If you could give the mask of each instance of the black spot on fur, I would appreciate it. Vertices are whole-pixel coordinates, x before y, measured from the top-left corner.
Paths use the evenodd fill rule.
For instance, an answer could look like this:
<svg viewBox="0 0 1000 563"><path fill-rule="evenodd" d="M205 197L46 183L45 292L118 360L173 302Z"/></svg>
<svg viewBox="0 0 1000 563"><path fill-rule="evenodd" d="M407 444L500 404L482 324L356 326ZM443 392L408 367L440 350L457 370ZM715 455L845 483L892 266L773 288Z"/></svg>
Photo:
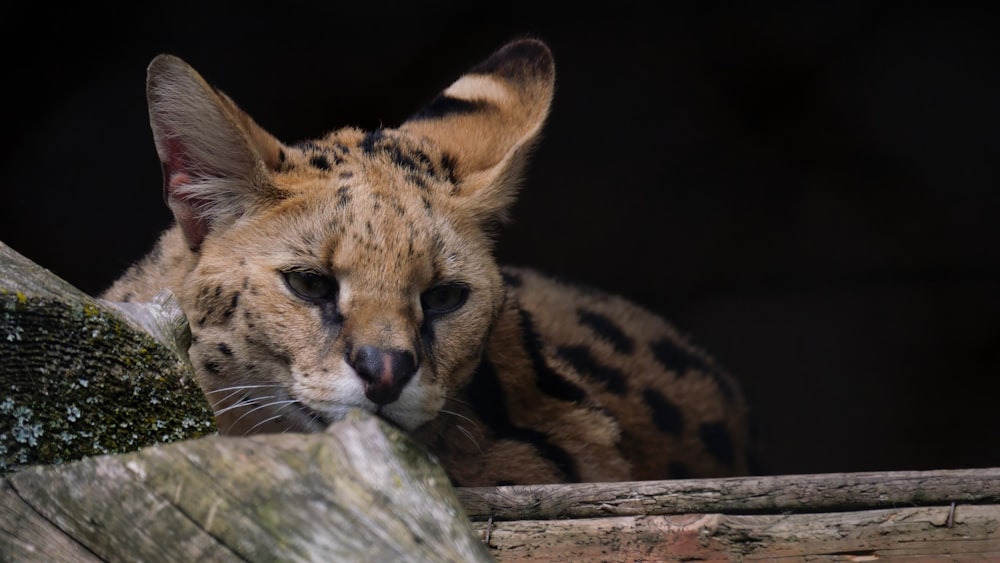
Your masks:
<svg viewBox="0 0 1000 563"><path fill-rule="evenodd" d="M440 167L446 180L452 184L457 186L457 180L455 176L455 169L457 165L457 160L453 155L447 154L442 154Z"/></svg>
<svg viewBox="0 0 1000 563"><path fill-rule="evenodd" d="M684 427L684 418L682 413L679 408L670 401L660 392L653 389L647 389L643 391L643 400L652 412L653 423L660 431L675 435L680 435Z"/></svg>
<svg viewBox="0 0 1000 563"><path fill-rule="evenodd" d="M666 339L650 344L656 360L668 370L676 373L678 377L683 377L689 370L697 370L713 380L726 401L730 403L735 400L737 393L733 386L732 382L705 358L691 351L684 349L676 343Z"/></svg>
<svg viewBox="0 0 1000 563"><path fill-rule="evenodd" d="M539 389L553 398L573 402L579 402L586 398L586 393L582 388L558 374L547 365L543 356L541 339L534 329L533 322L530 314L523 309L519 309L520 317L520 325L525 347L531 361Z"/></svg>
<svg viewBox="0 0 1000 563"><path fill-rule="evenodd" d="M512 287L519 287L523 285L523 279L517 274L511 272L503 271L501 273L503 281L507 286Z"/></svg>
<svg viewBox="0 0 1000 563"><path fill-rule="evenodd" d="M289 172L295 168L295 164L287 159L287 154L282 150L280 150L279 157L279 162L276 163L273 169L277 172Z"/></svg>
<svg viewBox="0 0 1000 563"><path fill-rule="evenodd" d="M202 364L205 370L215 375L219 375L221 373L222 367L219 363L213 360L205 360Z"/></svg>
<svg viewBox="0 0 1000 563"><path fill-rule="evenodd" d="M668 339L664 339L651 343L651 346L655 359L669 371L674 371L679 376L684 376L689 370L697 370L708 373L710 371L705 361L701 358Z"/></svg>
<svg viewBox="0 0 1000 563"><path fill-rule="evenodd" d="M406 215L406 210L400 202L398 198L394 197L389 201L391 206L398 216L402 217Z"/></svg>
<svg viewBox="0 0 1000 563"><path fill-rule="evenodd" d="M404 137L396 138L382 129L366 133L359 146L366 155L372 155L380 153L389 157L395 165L408 172L406 179L421 188L426 189L427 185L426 178L442 179L442 173L437 170L434 161L422 150ZM444 174L450 178L453 173L448 170L444 170Z"/></svg>
<svg viewBox="0 0 1000 563"><path fill-rule="evenodd" d="M418 172L420 169L416 161L397 144L393 143L391 144L386 144L383 150L390 155L394 163L398 166L406 170L413 172Z"/></svg>
<svg viewBox="0 0 1000 563"><path fill-rule="evenodd" d="M252 312L248 309L244 309L244 320L247 327L251 330L255 328L254 316Z"/></svg>
<svg viewBox="0 0 1000 563"><path fill-rule="evenodd" d="M222 317L225 319L229 319L235 311L238 305L240 294L239 292L234 292L228 306L222 313Z"/></svg>
<svg viewBox="0 0 1000 563"><path fill-rule="evenodd" d="M337 190L338 201L336 205L340 208L345 208L351 199L351 195L349 191L349 186L345 185L341 185Z"/></svg>
<svg viewBox="0 0 1000 563"><path fill-rule="evenodd" d="M420 189L424 190L428 189L428 187L424 177L422 175L415 173L411 173L406 176L407 181L408 181L416 186Z"/></svg>
<svg viewBox="0 0 1000 563"><path fill-rule="evenodd" d="M373 154L376 149L376 145L382 141L385 137L385 131L382 129L376 129L365 134L359 146L364 154L369 155Z"/></svg>
<svg viewBox="0 0 1000 563"><path fill-rule="evenodd" d="M540 455L554 464L558 470L564 474L567 482L579 482L580 478L572 458L564 449L549 442L545 434L533 429L518 427L511 420L507 410L505 394L494 367L490 361L484 359L476 369L471 380L465 389L465 398L473 410L494 433L496 438L523 442L532 445Z"/></svg>
<svg viewBox="0 0 1000 563"><path fill-rule="evenodd" d="M324 171L329 170L331 166L326 156L321 154L317 154L310 158L310 164L316 168Z"/></svg>
<svg viewBox="0 0 1000 563"><path fill-rule="evenodd" d="M413 149L411 152L414 160L425 170L432 176L436 177L438 174L435 168L434 162L432 160L425 152L419 149Z"/></svg>
<svg viewBox="0 0 1000 563"><path fill-rule="evenodd" d="M699 429L699 435L709 453L721 462L728 466L732 466L735 460L735 450L732 438L726 425L721 422L702 423Z"/></svg>
<svg viewBox="0 0 1000 563"><path fill-rule="evenodd" d="M463 115L482 111L492 105L483 100L466 100L452 97L442 94L436 97L425 107L410 117L410 121L437 119L453 115Z"/></svg>
<svg viewBox="0 0 1000 563"><path fill-rule="evenodd" d="M604 383L608 390L619 395L624 395L627 391L626 379L623 373L616 369L604 365L597 361L590 352L589 348L585 346L571 346L567 345L557 348L557 355L569 362L575 371L579 374Z"/></svg>
<svg viewBox="0 0 1000 563"><path fill-rule="evenodd" d="M122 301L125 302L130 302L135 296L133 292L128 292L123 296Z"/></svg>
<svg viewBox="0 0 1000 563"><path fill-rule="evenodd" d="M229 357L233 356L233 351L227 344L219 342L217 346L217 350L225 356Z"/></svg>
<svg viewBox="0 0 1000 563"><path fill-rule="evenodd" d="M620 327L607 317L601 314L581 308L577 312L581 323L587 326L600 338L612 344L616 351L623 354L628 354L632 353L634 346L632 339L625 334Z"/></svg>
<svg viewBox="0 0 1000 563"><path fill-rule="evenodd" d="M339 178L346 180L353 178L354 174L352 171L343 171L339 174Z"/></svg>

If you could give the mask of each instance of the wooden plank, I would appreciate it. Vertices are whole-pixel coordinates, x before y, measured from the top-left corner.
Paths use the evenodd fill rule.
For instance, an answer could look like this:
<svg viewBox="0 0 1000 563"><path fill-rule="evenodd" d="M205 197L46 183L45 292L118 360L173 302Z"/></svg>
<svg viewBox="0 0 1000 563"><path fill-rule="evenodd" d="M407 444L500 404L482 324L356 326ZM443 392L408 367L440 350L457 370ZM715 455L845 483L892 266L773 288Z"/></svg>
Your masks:
<svg viewBox="0 0 1000 563"><path fill-rule="evenodd" d="M0 561L8 562L21 561L70 561L85 563L100 561L95 555L43 517L15 494L7 482L0 480L0 546Z"/></svg>
<svg viewBox="0 0 1000 563"><path fill-rule="evenodd" d="M235 561L239 560L187 517L183 510L141 482L130 467L136 460L117 457L101 457L63 466L57 475L50 471L38 472L26 469L10 477L11 483L21 498L55 527L105 560L121 559L179 561Z"/></svg>
<svg viewBox="0 0 1000 563"><path fill-rule="evenodd" d="M962 470L877 472L632 482L466 488L458 489L457 494L473 520L530 520L637 515L706 513L738 514L835 511L958 503L1000 503L1000 467Z"/></svg>
<svg viewBox="0 0 1000 563"><path fill-rule="evenodd" d="M123 455L95 457L60 466L27 467L0 481L0 507L5 507L0 528L0 553L3 561L85 561L91 559L118 561L368 561L489 562L487 551L472 529L442 468L398 430L371 415L356 411L321 434L262 435L243 438L216 436L158 446ZM32 557L31 546L45 546L54 541L62 543L46 552L52 557ZM6 506L16 515L8 518Z"/></svg>
<svg viewBox="0 0 1000 563"><path fill-rule="evenodd" d="M683 561L812 560L867 561L891 558L930 561L1000 560L1000 505L957 505L952 515L950 505L873 510L838 513L746 515L705 514L630 516L560 520L477 522L474 527L485 536L488 526L491 554L501 562L530 561Z"/></svg>

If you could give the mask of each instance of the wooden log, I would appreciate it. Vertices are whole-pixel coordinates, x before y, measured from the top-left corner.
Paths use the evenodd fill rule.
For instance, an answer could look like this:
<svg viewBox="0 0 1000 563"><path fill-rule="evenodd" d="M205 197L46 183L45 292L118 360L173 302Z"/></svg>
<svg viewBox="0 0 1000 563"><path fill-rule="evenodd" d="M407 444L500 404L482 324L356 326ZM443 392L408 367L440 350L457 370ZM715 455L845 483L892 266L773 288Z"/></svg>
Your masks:
<svg viewBox="0 0 1000 563"><path fill-rule="evenodd" d="M112 304L90 298L0 243L0 472L20 470L0 479L0 561L210 560L215 561L405 560L413 561L500 561L638 560L871 560L885 557L953 560L1000 559L1000 468L943 471L796 475L746 478L452 489L441 468L403 434L362 412L332 426L329 435L273 435L236 438L214 436L211 413L186 361L187 327L180 309L168 293L149 305ZM489 540L490 551L477 539L477 531Z"/></svg>
<svg viewBox="0 0 1000 563"><path fill-rule="evenodd" d="M476 527L484 536L489 525L491 554L500 562L528 561L565 562L588 561L797 561L808 560L871 561L885 559L940 561L1000 560L1000 505L958 505L952 514L950 506L903 508L815 514L732 515L726 514L706 514L631 516L562 520L477 522Z"/></svg>
<svg viewBox="0 0 1000 563"><path fill-rule="evenodd" d="M115 304L93 299L0 242L0 474L30 465L62 463L93 455L129 452L153 444L195 438L216 432L214 418L187 360L186 351L190 335L184 315L169 291L150 304Z"/></svg>
<svg viewBox="0 0 1000 563"><path fill-rule="evenodd" d="M261 435L244 438L216 436L148 448L131 454L95 457L60 466L25 468L0 482L0 560L5 561L400 561L471 562L492 560L472 528L441 466L396 429L370 415L357 411L322 434Z"/></svg>
<svg viewBox="0 0 1000 563"><path fill-rule="evenodd" d="M721 512L736 514L837 511L908 506L986 503L1000 504L1000 467L962 470L847 473L659 481L491 487L458 489L458 494L471 518L478 520L530 520Z"/></svg>

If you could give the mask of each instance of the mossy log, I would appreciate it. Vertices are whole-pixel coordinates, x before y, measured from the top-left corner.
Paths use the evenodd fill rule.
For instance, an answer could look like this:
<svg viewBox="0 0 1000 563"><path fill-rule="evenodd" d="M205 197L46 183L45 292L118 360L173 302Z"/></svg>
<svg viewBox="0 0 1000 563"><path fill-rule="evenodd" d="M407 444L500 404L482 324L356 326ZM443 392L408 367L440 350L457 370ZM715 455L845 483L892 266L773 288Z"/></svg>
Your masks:
<svg viewBox="0 0 1000 563"><path fill-rule="evenodd" d="M94 299L0 242L0 475L29 465L62 463L94 455L130 452L149 445L199 437L216 432L213 415L187 361L186 351L190 333L184 316L172 295L165 291L151 304L115 304Z"/></svg>
<svg viewBox="0 0 1000 563"><path fill-rule="evenodd" d="M462 562L493 561L480 537L474 532L442 468L401 432L372 416L357 410L322 434L269 434L242 438L215 436L147 448L130 454L94 457L67 465L23 468L0 482L0 560L61 562L112 561L405 561Z"/></svg>

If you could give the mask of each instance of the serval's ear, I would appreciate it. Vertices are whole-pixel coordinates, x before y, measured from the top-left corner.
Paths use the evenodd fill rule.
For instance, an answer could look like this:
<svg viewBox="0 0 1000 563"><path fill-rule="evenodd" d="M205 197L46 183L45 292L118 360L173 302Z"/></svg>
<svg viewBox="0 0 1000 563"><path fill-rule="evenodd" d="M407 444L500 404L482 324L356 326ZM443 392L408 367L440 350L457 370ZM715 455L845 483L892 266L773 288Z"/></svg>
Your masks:
<svg viewBox="0 0 1000 563"><path fill-rule="evenodd" d="M457 187L455 197L469 214L483 222L502 221L516 196L517 188L527 156L545 121L553 98L555 73L553 58L548 47L542 41L525 39L509 43L463 75L435 98L427 107L410 117L399 129L428 137L440 146L452 160Z"/></svg>
<svg viewBox="0 0 1000 563"><path fill-rule="evenodd" d="M147 96L151 128L163 170L164 196L191 249L197 251L208 233L281 198L282 194L272 183L270 172L278 167L284 155L281 143L260 127L227 96L213 88L187 63L173 55L159 55L149 64L147 76Z"/></svg>

